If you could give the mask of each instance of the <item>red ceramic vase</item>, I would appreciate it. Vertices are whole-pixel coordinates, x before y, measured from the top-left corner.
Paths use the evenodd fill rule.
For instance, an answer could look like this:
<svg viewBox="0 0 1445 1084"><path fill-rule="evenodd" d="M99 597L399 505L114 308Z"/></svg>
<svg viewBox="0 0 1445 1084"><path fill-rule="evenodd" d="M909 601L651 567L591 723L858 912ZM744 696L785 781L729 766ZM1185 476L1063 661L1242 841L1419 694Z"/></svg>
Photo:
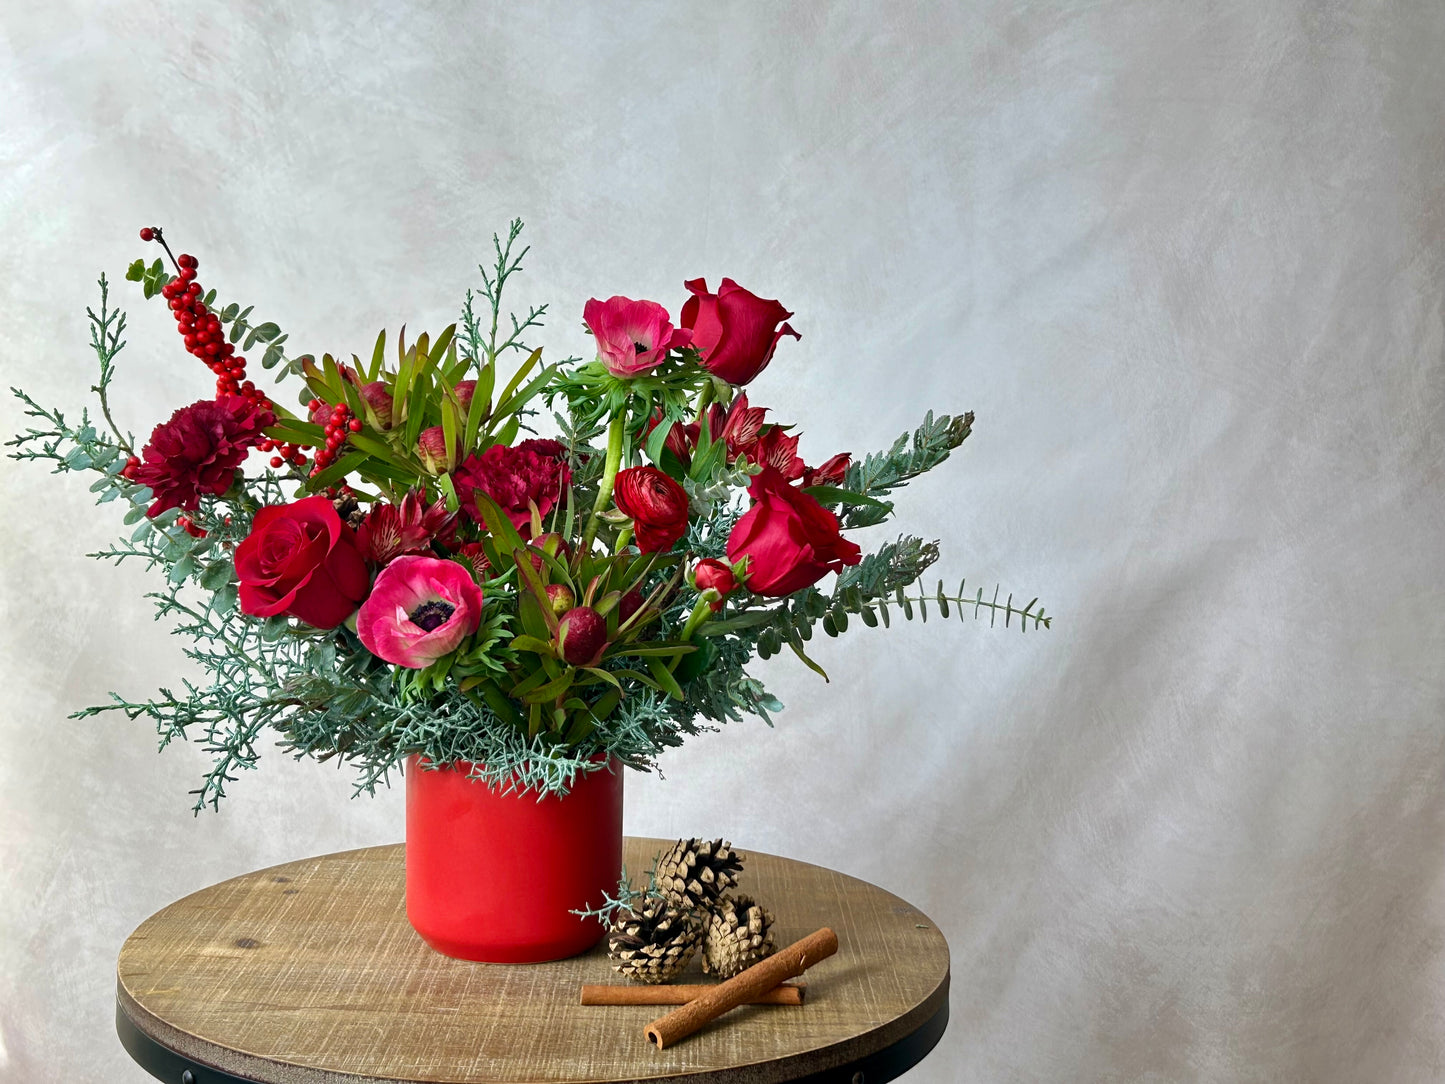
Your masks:
<svg viewBox="0 0 1445 1084"><path fill-rule="evenodd" d="M623 777L621 764L613 758L608 767L578 776L568 794L539 796L537 790L506 792L467 777L471 766L462 762L437 770L423 769L414 755L406 761L406 904L409 923L432 948L454 958L499 963L535 963L571 957L590 949L606 931L598 919L582 919L571 911L599 907L606 893L615 892L621 866Z"/></svg>

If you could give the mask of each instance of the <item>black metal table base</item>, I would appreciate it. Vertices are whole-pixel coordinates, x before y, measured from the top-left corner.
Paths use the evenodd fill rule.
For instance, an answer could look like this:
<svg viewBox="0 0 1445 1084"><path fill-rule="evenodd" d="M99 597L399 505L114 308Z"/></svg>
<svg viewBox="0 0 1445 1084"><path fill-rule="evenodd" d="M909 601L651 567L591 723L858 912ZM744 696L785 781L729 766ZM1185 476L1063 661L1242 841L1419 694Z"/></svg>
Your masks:
<svg viewBox="0 0 1445 1084"><path fill-rule="evenodd" d="M948 1023L948 1004L946 1000L940 1010L918 1029L892 1045L847 1065L811 1074L796 1080L794 1084L883 1084L896 1078L920 1062L940 1040ZM137 1064L154 1077L169 1084L258 1084L253 1078L237 1076L219 1069L193 1061L146 1035L138 1028L121 1006L116 1004L116 1029L122 1045Z"/></svg>

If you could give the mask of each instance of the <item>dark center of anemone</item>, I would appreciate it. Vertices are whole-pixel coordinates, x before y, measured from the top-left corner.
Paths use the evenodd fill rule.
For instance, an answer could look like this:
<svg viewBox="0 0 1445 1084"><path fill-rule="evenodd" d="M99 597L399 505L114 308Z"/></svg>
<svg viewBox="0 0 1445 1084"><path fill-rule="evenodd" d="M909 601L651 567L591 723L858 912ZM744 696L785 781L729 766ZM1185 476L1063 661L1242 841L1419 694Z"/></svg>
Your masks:
<svg viewBox="0 0 1445 1084"><path fill-rule="evenodd" d="M434 630L444 624L455 611L455 607L443 600L429 600L420 606L409 615L411 622L429 632Z"/></svg>
<svg viewBox="0 0 1445 1084"><path fill-rule="evenodd" d="M641 355L647 352L651 348L641 342L635 341L634 346L636 355Z"/></svg>

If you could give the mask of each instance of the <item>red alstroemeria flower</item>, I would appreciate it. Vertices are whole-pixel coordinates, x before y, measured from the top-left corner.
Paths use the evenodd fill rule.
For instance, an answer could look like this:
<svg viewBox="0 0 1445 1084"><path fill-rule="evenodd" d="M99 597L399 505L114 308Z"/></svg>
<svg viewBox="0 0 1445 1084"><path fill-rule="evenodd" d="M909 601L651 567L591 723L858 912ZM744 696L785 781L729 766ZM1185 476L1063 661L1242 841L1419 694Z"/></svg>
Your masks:
<svg viewBox="0 0 1445 1084"><path fill-rule="evenodd" d="M817 468L807 468L804 472L802 481L804 488L817 485L840 486L845 482L847 473L851 463L851 454L845 452L833 456Z"/></svg>
<svg viewBox="0 0 1445 1084"><path fill-rule="evenodd" d="M590 299L584 307L584 320L596 339L599 358L611 374L623 378L637 376L655 367L665 359L669 350L682 349L691 341L692 333L684 329L673 329L666 309L656 302L614 296L605 301Z"/></svg>
<svg viewBox="0 0 1445 1084"><path fill-rule="evenodd" d="M421 492L411 491L404 496L400 505L376 503L356 530L364 557L374 565L385 565L403 554L431 554L431 543L445 533L456 517L439 501L429 505Z"/></svg>
<svg viewBox="0 0 1445 1084"><path fill-rule="evenodd" d="M748 461L776 469L787 481L791 482L802 478L806 469L804 462L797 455L798 437L786 433L780 426L770 426L748 452Z"/></svg>

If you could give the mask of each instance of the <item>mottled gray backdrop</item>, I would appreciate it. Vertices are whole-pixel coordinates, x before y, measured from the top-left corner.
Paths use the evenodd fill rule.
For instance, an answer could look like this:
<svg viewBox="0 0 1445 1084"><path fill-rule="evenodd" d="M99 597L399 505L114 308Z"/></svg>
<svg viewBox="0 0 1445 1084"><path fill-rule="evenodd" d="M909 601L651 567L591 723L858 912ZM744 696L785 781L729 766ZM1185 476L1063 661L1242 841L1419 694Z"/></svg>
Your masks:
<svg viewBox="0 0 1445 1084"><path fill-rule="evenodd" d="M630 780L626 824L635 834L706 834L828 865L889 887L936 917L953 947L952 1024L914 1080L1430 1080L1445 1074L1445 779L1441 289L1445 279L1445 10L1434 2L644 4L28 3L8 0L0 22L0 377L78 408L93 377L84 312L100 269L118 278L152 222L200 257L203 280L288 329L295 350L364 351L380 326L440 327L454 318L492 231L520 214L534 247L518 297L554 306L544 341L557 356L583 349L582 303L618 292L680 306L684 278L729 276L794 308L802 342L786 342L753 397L801 424L806 458L881 448L928 409L977 411L976 433L953 462L906 493L898 526L946 541L943 574L1045 600L1055 629L1027 637L973 623L862 630L817 646L829 686L786 657L761 668L788 708L775 731L747 721L668 756L665 777ZM118 530L115 507L92 508L84 484L4 461L0 584L0 1080L142 1081L112 1033L114 955L135 924L178 896L259 865L401 838L400 792L351 801L347 774L269 753L217 815L187 813L205 755L193 746L158 754L145 724L66 717L115 688L136 696L186 675L178 643L149 619L146 576L85 559ZM116 411L137 432L207 391L209 376L180 350L166 312L122 285L133 313Z"/></svg>

